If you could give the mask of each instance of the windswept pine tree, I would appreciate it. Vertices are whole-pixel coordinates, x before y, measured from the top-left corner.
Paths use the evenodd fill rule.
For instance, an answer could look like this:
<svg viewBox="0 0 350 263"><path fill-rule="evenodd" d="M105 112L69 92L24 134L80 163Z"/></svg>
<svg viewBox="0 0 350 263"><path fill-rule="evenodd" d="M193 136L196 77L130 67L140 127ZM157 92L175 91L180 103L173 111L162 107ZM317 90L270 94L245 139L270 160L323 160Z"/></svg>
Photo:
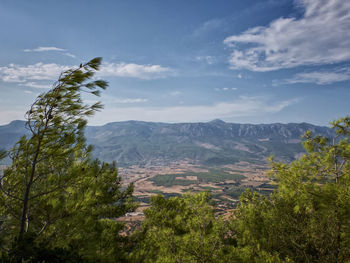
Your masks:
<svg viewBox="0 0 350 263"><path fill-rule="evenodd" d="M98 259L104 261L115 261L119 255L118 241L119 237L118 232L121 228L121 224L111 219L123 215L133 207L131 200L133 186L122 189L121 180L117 173L115 164L101 163L97 160L92 160L90 155L92 148L85 143L84 130L87 122L87 118L103 107L100 102L90 105L84 103L82 99L82 93L86 92L98 96L101 89L107 88L107 82L100 80L93 80L94 73L100 68L101 58L96 58L76 68L61 73L58 80L48 92L39 95L26 114L26 127L30 132L30 136L23 136L8 153L12 161L11 166L5 170L0 182L1 226L0 236L1 250L17 260L25 259L30 261L51 260L44 257L51 251L59 251L51 257L60 257L64 256L63 250L73 259L71 253L75 254L79 259Z"/></svg>

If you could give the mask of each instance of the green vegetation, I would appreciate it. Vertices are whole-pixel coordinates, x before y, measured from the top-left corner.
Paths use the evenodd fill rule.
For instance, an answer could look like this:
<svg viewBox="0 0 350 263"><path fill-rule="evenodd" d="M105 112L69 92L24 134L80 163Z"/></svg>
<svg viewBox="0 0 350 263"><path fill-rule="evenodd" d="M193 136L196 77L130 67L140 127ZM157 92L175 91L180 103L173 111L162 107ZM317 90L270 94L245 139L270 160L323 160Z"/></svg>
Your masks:
<svg viewBox="0 0 350 263"><path fill-rule="evenodd" d="M229 241L225 237L226 230L225 225L222 220L216 219L212 208L210 204L210 195L205 192L194 195L189 194L182 197L177 197L166 199L159 195L151 198L151 208L146 211L146 219L143 223L142 231L136 234L137 242L131 256L132 261L137 262L210 262L235 262L235 254L226 252L230 250Z"/></svg>
<svg viewBox="0 0 350 263"><path fill-rule="evenodd" d="M242 174L233 174L226 172L223 168L222 170L216 169L212 169L207 172L187 172L179 174L160 174L153 177L147 180L154 182L153 183L158 186L164 186L181 185L185 186L187 185L196 184L201 182L210 183L218 183L222 182L226 180L232 180L239 181L245 178ZM185 178L188 176L196 176L198 180L188 179L178 179L181 178Z"/></svg>
<svg viewBox="0 0 350 263"><path fill-rule="evenodd" d="M224 189L223 188L223 192L227 195L233 198L234 199L238 200L241 195L247 188L241 187L228 187Z"/></svg>
<svg viewBox="0 0 350 263"><path fill-rule="evenodd" d="M235 213L237 220L232 221L239 247L243 247L252 254L267 253L276 255L281 259L297 262L348 262L350 257L350 134L350 118L346 117L331 124L336 131L336 138L330 140L321 136L312 136L310 132L306 133L303 145L308 152L302 158L288 165L272 161L272 169L269 174L277 182L277 190L272 193L269 198L263 196L257 193L245 192L241 197L241 201L238 209Z"/></svg>
<svg viewBox="0 0 350 263"><path fill-rule="evenodd" d="M153 182L155 185L160 186L168 186L179 185L186 186L194 184L198 183L197 182L196 180L191 180L177 179L175 178L186 176L183 174L160 174L158 175L153 177L149 179L148 180Z"/></svg>
<svg viewBox="0 0 350 263"><path fill-rule="evenodd" d="M147 190L147 192L157 194L162 194L163 192L159 190L155 189L151 189L153 190Z"/></svg>
<svg viewBox="0 0 350 263"><path fill-rule="evenodd" d="M247 189L250 189L252 191L256 191L260 194L267 196L271 194L276 187L268 184L264 184L258 187L246 187L229 184L222 184L222 190L224 194L229 196L235 199L239 200L239 198L243 192L244 193Z"/></svg>
<svg viewBox="0 0 350 263"><path fill-rule="evenodd" d="M200 186L200 188L204 191L211 191L216 190L219 188L207 186Z"/></svg>
<svg viewBox="0 0 350 263"><path fill-rule="evenodd" d="M99 102L92 105L83 104L81 97L83 91L95 95L99 95L99 88L106 89L107 83L101 80L90 80L100 65L102 59L96 58L76 69L72 69L62 73L51 90L38 96L26 115L26 126L31 136L23 136L8 153L13 163L5 170L0 182L0 206L1 224L0 241L2 258L16 262L63 261L74 260L107 261L121 256L119 247L121 238L117 233L124 227L110 218L123 215L134 207L131 202L132 186L122 189L115 164L102 163L91 159L91 148L85 144L84 129L87 123L86 118L102 107Z"/></svg>

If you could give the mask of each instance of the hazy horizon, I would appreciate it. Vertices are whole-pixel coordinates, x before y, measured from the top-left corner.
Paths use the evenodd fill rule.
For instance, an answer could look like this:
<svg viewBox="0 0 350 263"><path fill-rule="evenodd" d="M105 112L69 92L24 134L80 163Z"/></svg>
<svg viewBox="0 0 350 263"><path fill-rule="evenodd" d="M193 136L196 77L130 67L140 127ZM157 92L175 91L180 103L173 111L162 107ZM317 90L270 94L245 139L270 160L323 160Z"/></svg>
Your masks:
<svg viewBox="0 0 350 263"><path fill-rule="evenodd" d="M253 125L259 125L280 124L284 124L282 125L289 124L300 124L305 123L317 126L331 127L330 123L327 125L316 124L309 122L280 122L262 123L256 122L258 123L249 122L251 123L238 122L234 122L226 121L219 119L212 119L214 120L204 121L183 122L157 122L151 121L133 120L115 121L111 121L103 124L97 125L92 124L88 121L87 126L94 127L100 127L113 123L134 122L156 123L167 124L177 124L198 123L208 123L216 121L222 121L225 123L232 124ZM0 126L5 126L10 124L10 123L18 121L25 122L25 120L21 120L17 119L18 120L13 120L9 122L4 124L0 124Z"/></svg>

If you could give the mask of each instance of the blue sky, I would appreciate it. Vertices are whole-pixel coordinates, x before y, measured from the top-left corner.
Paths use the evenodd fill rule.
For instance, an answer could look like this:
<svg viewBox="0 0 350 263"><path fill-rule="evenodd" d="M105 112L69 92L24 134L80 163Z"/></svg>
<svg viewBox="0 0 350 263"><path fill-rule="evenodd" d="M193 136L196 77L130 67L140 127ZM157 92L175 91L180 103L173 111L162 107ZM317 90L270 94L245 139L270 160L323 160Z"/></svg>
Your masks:
<svg viewBox="0 0 350 263"><path fill-rule="evenodd" d="M99 125L114 121L135 120L167 122L187 122L208 121L218 118L228 122L250 123L295 122L308 122L321 125L328 125L330 121L348 115L350 110L350 1L338 0L250 0L240 1L226 0L209 1L203 0L93 1L1 0L0 5L0 91L0 125L23 117L25 112L38 94L46 91L62 71L98 56L103 57L103 66L97 76L109 82L109 87L100 98L106 108L90 120L89 125ZM88 102L95 98L88 97Z"/></svg>

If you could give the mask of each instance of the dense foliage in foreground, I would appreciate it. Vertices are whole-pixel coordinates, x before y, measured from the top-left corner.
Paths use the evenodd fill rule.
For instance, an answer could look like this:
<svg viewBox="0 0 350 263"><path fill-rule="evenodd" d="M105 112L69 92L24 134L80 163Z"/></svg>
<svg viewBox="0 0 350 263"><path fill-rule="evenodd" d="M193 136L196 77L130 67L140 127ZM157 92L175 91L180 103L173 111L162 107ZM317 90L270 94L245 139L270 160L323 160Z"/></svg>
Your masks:
<svg viewBox="0 0 350 263"><path fill-rule="evenodd" d="M91 148L86 145L84 136L85 118L101 108L100 104L88 105L83 104L80 95L83 90L98 95L98 88L105 88L107 84L102 80L89 81L101 63L100 59L94 59L78 68L63 73L50 91L39 96L27 113L27 126L31 133L29 137L24 136L8 153L0 152L0 159L10 155L13 164L6 169L0 179L0 261L5 262L160 262L164 263L193 262L349 262L350 255L350 116L332 123L336 136L332 140L306 132L303 144L307 152L304 156L290 164L271 161L270 179L276 184L276 190L268 197L247 190L242 194L239 205L228 219L215 216L215 207L208 192L192 194L167 199L160 195L151 198L151 207L145 211L146 218L140 230L129 237L120 235L123 225L114 219L133 209L132 186L122 187L115 165L90 159Z"/></svg>

